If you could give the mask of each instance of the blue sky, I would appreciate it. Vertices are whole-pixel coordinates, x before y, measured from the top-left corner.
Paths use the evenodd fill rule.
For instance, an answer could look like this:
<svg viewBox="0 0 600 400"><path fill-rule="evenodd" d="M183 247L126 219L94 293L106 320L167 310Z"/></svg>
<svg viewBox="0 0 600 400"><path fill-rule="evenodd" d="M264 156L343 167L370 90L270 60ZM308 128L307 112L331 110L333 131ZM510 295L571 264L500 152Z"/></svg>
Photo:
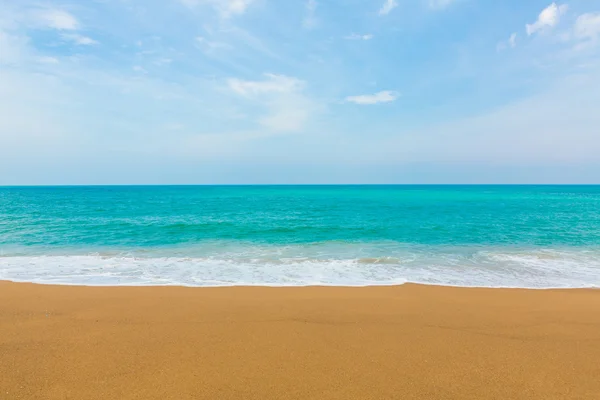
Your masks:
<svg viewBox="0 0 600 400"><path fill-rule="evenodd" d="M0 184L364 183L600 183L600 0L545 1L435 0L116 0L58 1L0 0Z"/></svg>

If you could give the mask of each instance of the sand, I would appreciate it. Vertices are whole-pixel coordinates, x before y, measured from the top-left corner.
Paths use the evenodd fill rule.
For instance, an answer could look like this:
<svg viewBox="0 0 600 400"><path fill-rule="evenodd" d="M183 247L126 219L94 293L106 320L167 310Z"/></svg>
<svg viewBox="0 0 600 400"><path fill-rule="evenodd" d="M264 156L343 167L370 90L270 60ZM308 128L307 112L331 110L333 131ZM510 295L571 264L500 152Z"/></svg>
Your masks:
<svg viewBox="0 0 600 400"><path fill-rule="evenodd" d="M0 399L391 399L600 399L600 290L543 291L451 288L410 285L395 287L361 288L107 288L48 286L0 282Z"/></svg>

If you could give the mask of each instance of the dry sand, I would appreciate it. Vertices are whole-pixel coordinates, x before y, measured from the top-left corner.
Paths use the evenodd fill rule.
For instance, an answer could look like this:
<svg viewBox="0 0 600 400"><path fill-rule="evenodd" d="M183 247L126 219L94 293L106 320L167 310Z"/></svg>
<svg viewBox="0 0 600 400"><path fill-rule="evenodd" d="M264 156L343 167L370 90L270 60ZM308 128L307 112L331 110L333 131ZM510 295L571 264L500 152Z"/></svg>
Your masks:
<svg viewBox="0 0 600 400"><path fill-rule="evenodd" d="M0 282L0 399L377 399L600 399L600 290L540 291L427 287L414 285L379 288L101 288L46 286Z"/></svg>

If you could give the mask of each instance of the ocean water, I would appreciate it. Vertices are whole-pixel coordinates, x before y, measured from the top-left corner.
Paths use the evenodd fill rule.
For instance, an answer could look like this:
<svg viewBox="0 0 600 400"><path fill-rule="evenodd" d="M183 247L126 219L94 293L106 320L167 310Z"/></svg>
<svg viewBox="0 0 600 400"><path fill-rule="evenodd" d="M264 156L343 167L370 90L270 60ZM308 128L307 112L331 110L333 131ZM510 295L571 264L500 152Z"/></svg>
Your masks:
<svg viewBox="0 0 600 400"><path fill-rule="evenodd" d="M546 288L600 287L600 186L202 186L106 187L0 187L0 279L54 284L226 286L243 285L290 286L320 285L343 286L392 285L408 282L460 286Z"/></svg>

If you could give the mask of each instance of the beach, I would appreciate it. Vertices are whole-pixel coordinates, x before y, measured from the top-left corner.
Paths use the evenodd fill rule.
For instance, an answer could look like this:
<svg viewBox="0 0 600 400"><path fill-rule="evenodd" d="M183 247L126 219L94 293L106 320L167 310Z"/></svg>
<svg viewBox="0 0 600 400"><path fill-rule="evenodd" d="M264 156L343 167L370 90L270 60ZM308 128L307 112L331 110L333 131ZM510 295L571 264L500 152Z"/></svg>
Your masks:
<svg viewBox="0 0 600 400"><path fill-rule="evenodd" d="M0 282L0 399L597 399L600 386L600 290L550 290L476 289L411 285L357 288L327 287L284 288L252 287L212 288L156 287L79 287Z"/></svg>

